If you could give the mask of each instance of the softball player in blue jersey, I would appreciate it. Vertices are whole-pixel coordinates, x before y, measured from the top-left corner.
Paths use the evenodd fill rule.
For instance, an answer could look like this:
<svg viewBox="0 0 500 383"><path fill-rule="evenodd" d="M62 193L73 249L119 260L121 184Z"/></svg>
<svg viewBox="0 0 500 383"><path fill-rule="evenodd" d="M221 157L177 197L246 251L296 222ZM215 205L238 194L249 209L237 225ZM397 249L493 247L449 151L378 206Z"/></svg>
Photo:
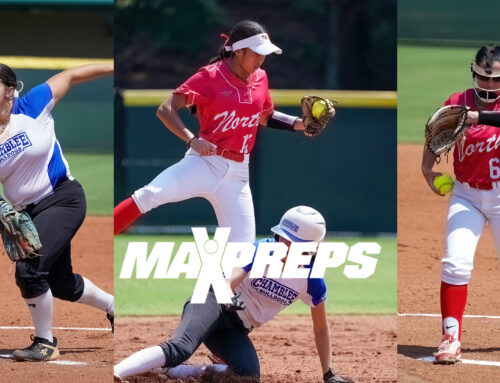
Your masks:
<svg viewBox="0 0 500 383"><path fill-rule="evenodd" d="M70 170L54 131L54 120L50 112L73 85L113 73L113 64L97 64L74 67L59 73L32 89L24 97L19 97L16 89L18 82L15 74L8 65L0 64L0 180L6 197L15 210L27 212L33 220L42 244L41 256L16 263L16 282L29 309L35 328L35 335L31 336L33 342L28 348L13 351L14 360L43 361L55 359L59 355L57 340L52 334L53 297L69 301L87 304L106 312L109 320L113 321L113 296L96 287L91 281L73 272L71 262L71 240L83 222L86 212L86 202L83 188L71 175Z"/></svg>
<svg viewBox="0 0 500 383"><path fill-rule="evenodd" d="M236 269L228 281L234 293L232 305L218 305L214 294L210 291L204 304L193 304L189 301L185 304L180 324L169 340L158 345L141 350L117 364L114 370L115 381L122 382L128 377L146 372L154 368L167 367L167 375L173 378L186 378L190 373L194 376L199 375L201 366L179 366L191 356L202 343L236 375L254 377L258 380L260 376L260 368L257 353L248 335L253 329L261 326L299 298L310 307L314 330L315 341L322 368L323 380L328 383L337 383L350 381L335 374L331 366L331 351L329 331L325 308L326 286L323 279L263 278L248 278L252 263L243 268ZM299 206L291 209L284 214L279 224L271 229L275 237L263 241L280 241L289 247L292 242L319 242L324 238L326 231L325 218L317 211L307 206ZM227 367L219 366L219 371Z"/></svg>

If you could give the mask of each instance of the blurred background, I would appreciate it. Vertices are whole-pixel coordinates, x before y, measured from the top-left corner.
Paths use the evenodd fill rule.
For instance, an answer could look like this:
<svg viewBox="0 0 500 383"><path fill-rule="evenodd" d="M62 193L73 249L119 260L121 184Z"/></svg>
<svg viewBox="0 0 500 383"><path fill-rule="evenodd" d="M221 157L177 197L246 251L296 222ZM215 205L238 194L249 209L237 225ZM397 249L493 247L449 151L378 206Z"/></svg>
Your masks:
<svg viewBox="0 0 500 383"><path fill-rule="evenodd" d="M323 136L310 141L302 135L262 129L252 154L250 171L258 234L267 234L269 229L290 206L309 203L325 215L329 231L371 235L396 232L396 108L396 9L394 0L373 1L281 0L277 1L199 0L180 1L118 0L115 4L116 121L115 144L115 205L151 180L164 169L180 160L185 152L185 145L166 129L155 116L156 107L178 86L216 55L224 40L219 35L228 32L241 19L254 19L266 27L274 43L283 49L283 55L269 55L263 67L267 71L273 99L278 109L286 113L300 115L299 103L302 95L318 93L339 101L337 117ZM129 232L188 232L192 225L216 225L215 215L207 200L196 199L159 207L142 218ZM197 121L185 112L184 121L193 132L199 129Z"/></svg>
<svg viewBox="0 0 500 383"><path fill-rule="evenodd" d="M44 82L56 73L73 66L96 62L113 60L113 0L22 0L10 1L0 0L0 11L3 19L0 25L1 44L0 61L10 66L24 86L20 94L22 96L32 88ZM111 214L113 203L112 191L113 165L113 77L109 76L89 83L79 85L71 89L60 104L53 111L56 135L69 162L72 175L82 184L85 190L88 204L88 214L95 215Z"/></svg>
<svg viewBox="0 0 500 383"><path fill-rule="evenodd" d="M186 150L185 144L167 130L155 115L157 107L181 84L216 55L224 41L220 34L228 34L235 24L244 19L252 19L264 25L274 43L283 49L283 55L269 55L263 66L268 75L272 98L279 111L300 116L299 102L303 95L319 94L338 101L336 118L323 135L313 140L301 135L261 128L250 161L250 182L254 203L258 237L265 237L287 209L296 205L309 205L321 211L327 221L328 241L344 241L351 245L362 240L375 240L382 246L375 274L366 280L349 280L342 273L343 267L327 271L328 288L333 292L327 303L329 313L395 313L396 307L396 0L275 0L190 0L186 1L118 0L115 4L115 204L128 197L137 189L150 182L156 175L182 158ZM115 285L117 293L117 314L122 315L179 314L185 300L191 293L195 280L120 279L119 275L129 242L149 242L148 252L159 241L175 242L174 254L181 241L192 241L191 226L206 226L213 230L217 223L212 207L206 200L199 198L160 206L139 219L126 234L115 237ZM180 111L184 122L194 133L199 130L198 122L186 111ZM293 313L308 313L307 307L297 304L286 310Z"/></svg>
<svg viewBox="0 0 500 383"><path fill-rule="evenodd" d="M402 144L424 143L424 129L426 121L433 112L446 101L452 93L459 92L472 87L470 66L478 49L485 44L500 43L500 30L498 26L498 16L500 12L500 2L493 0L462 1L446 0L398 0L398 142Z"/></svg>

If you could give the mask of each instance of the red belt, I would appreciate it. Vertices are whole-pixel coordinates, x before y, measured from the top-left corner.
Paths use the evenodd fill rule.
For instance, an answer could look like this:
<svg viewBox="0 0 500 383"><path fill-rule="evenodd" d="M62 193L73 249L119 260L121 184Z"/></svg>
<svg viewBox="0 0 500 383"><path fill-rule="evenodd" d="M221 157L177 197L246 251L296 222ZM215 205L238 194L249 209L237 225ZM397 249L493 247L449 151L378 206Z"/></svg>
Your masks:
<svg viewBox="0 0 500 383"><path fill-rule="evenodd" d="M483 190L492 190L497 188L494 185L498 184L496 182L494 183L468 183L469 186L476 189Z"/></svg>
<svg viewBox="0 0 500 383"><path fill-rule="evenodd" d="M240 163L244 161L244 154L235 152L230 150L218 147L217 148L216 154L224 158L232 160Z"/></svg>

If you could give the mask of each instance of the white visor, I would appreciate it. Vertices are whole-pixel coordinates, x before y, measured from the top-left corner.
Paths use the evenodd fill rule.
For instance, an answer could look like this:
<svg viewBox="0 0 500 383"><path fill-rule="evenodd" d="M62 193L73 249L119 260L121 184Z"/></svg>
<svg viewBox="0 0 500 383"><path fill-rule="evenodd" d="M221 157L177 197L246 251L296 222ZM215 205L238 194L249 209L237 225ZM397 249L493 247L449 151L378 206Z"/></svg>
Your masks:
<svg viewBox="0 0 500 383"><path fill-rule="evenodd" d="M267 55L272 53L281 54L282 50L271 42L266 32L261 34L255 35L236 42L231 46L228 45L224 48L228 51L234 51L245 48L250 48L255 52L261 55Z"/></svg>

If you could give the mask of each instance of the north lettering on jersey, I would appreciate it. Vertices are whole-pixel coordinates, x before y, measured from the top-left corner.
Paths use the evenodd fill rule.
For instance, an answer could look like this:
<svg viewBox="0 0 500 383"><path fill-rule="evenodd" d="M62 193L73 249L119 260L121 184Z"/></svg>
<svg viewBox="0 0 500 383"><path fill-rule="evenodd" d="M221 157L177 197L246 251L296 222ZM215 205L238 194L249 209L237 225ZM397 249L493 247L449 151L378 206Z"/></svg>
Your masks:
<svg viewBox="0 0 500 383"><path fill-rule="evenodd" d="M10 158L16 154L21 152L32 145L32 144L26 132L22 132L12 137L6 141L2 144L0 144L0 163L1 163Z"/></svg>
<svg viewBox="0 0 500 383"><path fill-rule="evenodd" d="M481 124L477 125L472 125L466 132L464 136L457 144L453 153L453 168L457 181L461 183L476 184L492 183L499 180L500 173L496 161L500 156L500 135L497 127ZM455 104L468 106L472 110L476 110L475 97L475 93L474 89L469 89L464 92L455 93L446 101L445 105L450 105ZM500 111L500 105L498 102L490 106L487 110L496 111Z"/></svg>
<svg viewBox="0 0 500 383"><path fill-rule="evenodd" d="M246 128L250 128L258 126L260 117L260 113L257 113L251 116L240 117L236 117L236 112L234 109L232 112L226 111L220 113L214 116L213 121L221 119L219 124L216 128L212 130L212 134L216 132L221 128L221 132L225 132L231 129L233 130L240 126Z"/></svg>
<svg viewBox="0 0 500 383"><path fill-rule="evenodd" d="M217 228L213 238L209 238L206 228L192 228L195 242L182 242L177 252L173 254L174 242L156 242L148 255L148 242L129 242L120 272L120 279L146 279L153 275L153 279L178 279L183 273L187 279L197 279L191 301L193 303L204 303L211 286L219 303L230 303L230 292L226 281L231 275L234 268L250 266L249 277L252 281L252 287L262 294L287 306L297 298L297 293L275 280L281 278L298 279L323 278L328 268L335 268L345 265L343 273L347 278L364 279L374 274L378 260L375 256L380 254L381 246L375 242L359 242L350 247L342 242L320 242L292 243L289 248L282 242L259 242L256 246L251 243L227 242L231 228Z"/></svg>
<svg viewBox="0 0 500 383"><path fill-rule="evenodd" d="M472 156L475 152L482 153L484 152L489 153L493 151L497 152L500 147L500 135L492 134L494 135L485 140L477 142L472 143L468 143L465 137L462 141L457 144L458 148L458 158L460 162L463 162L466 156Z"/></svg>

